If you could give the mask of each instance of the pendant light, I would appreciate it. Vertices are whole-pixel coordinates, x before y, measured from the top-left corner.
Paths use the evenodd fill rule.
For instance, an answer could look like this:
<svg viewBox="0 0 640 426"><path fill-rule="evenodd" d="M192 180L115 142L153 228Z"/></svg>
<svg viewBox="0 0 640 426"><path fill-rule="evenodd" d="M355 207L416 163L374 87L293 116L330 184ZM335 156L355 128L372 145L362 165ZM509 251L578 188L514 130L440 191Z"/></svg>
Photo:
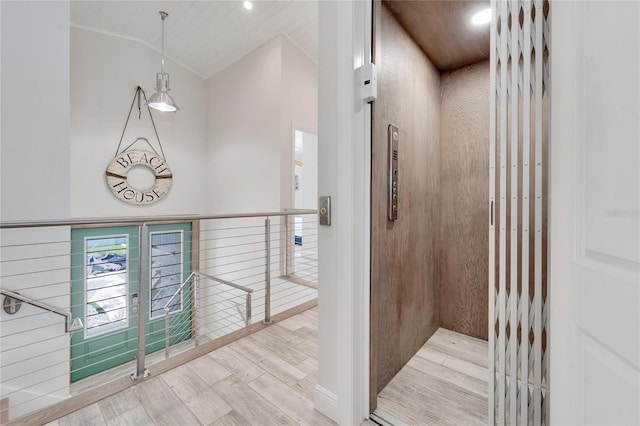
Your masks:
<svg viewBox="0 0 640 426"><path fill-rule="evenodd" d="M165 72L164 67L165 67L164 44L164 24L165 18L169 15L165 12L161 11L159 12L162 22L162 34L161 57L161 72L157 74L157 79L156 92L148 99L148 107L165 112L175 112L178 108L173 98L167 93L170 91L169 84L169 74Z"/></svg>

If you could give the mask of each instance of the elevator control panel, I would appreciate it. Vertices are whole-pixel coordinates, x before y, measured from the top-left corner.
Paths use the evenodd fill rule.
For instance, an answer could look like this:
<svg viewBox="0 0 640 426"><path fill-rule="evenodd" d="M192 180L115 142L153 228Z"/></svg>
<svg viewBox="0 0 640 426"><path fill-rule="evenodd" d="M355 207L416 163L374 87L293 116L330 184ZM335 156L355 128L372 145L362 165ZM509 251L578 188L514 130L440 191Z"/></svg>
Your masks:
<svg viewBox="0 0 640 426"><path fill-rule="evenodd" d="M388 205L388 219L392 221L397 220L398 214L398 153L399 131L397 126L390 124L388 127L388 193L389 200Z"/></svg>

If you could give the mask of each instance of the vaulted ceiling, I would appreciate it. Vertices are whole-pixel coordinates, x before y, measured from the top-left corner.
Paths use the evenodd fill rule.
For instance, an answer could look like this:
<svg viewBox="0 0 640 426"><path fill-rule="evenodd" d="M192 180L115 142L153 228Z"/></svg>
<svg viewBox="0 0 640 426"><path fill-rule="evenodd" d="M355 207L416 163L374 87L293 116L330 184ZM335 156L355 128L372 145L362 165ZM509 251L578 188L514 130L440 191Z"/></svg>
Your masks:
<svg viewBox="0 0 640 426"><path fill-rule="evenodd" d="M140 41L159 51L161 44L161 20L158 12L162 10L170 14L165 22L165 50L167 56L204 78L211 76L277 35L282 34L290 39L313 61L317 64L318 48L318 1L292 0L261 0L253 1L253 10L246 10L240 0L226 1L71 1L71 19L72 25Z"/></svg>

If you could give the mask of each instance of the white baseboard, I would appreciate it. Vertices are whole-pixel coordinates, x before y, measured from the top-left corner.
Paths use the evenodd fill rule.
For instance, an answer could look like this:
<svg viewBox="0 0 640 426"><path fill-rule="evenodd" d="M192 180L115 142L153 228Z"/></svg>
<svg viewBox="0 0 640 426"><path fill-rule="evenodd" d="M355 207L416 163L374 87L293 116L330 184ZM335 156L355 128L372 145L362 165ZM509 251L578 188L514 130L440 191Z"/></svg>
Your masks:
<svg viewBox="0 0 640 426"><path fill-rule="evenodd" d="M339 423L337 395L323 387L319 385L316 385L315 390L315 402L314 406L316 410L338 423Z"/></svg>

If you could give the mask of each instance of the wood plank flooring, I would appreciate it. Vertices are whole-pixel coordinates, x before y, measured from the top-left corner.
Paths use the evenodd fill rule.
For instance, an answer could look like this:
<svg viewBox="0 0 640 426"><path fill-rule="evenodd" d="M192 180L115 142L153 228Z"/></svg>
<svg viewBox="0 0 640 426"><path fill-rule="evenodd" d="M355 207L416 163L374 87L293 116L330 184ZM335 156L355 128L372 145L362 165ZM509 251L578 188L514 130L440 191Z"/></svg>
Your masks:
<svg viewBox="0 0 640 426"><path fill-rule="evenodd" d="M317 380L317 309L315 308L278 323L172 370L166 372L54 421L48 426L87 425L239 425L336 425L332 421L313 409L314 390Z"/></svg>
<svg viewBox="0 0 640 426"><path fill-rule="evenodd" d="M379 394L376 414L395 425L487 425L487 419L488 367L487 369L488 353L487 342L451 331L440 328Z"/></svg>
<svg viewBox="0 0 640 426"><path fill-rule="evenodd" d="M317 307L272 325L267 328L70 414L51 422L48 426L87 425L217 425L332 425L336 424L313 409L314 388L317 382ZM378 410L398 425L487 424L487 343L440 328L378 396Z"/></svg>

